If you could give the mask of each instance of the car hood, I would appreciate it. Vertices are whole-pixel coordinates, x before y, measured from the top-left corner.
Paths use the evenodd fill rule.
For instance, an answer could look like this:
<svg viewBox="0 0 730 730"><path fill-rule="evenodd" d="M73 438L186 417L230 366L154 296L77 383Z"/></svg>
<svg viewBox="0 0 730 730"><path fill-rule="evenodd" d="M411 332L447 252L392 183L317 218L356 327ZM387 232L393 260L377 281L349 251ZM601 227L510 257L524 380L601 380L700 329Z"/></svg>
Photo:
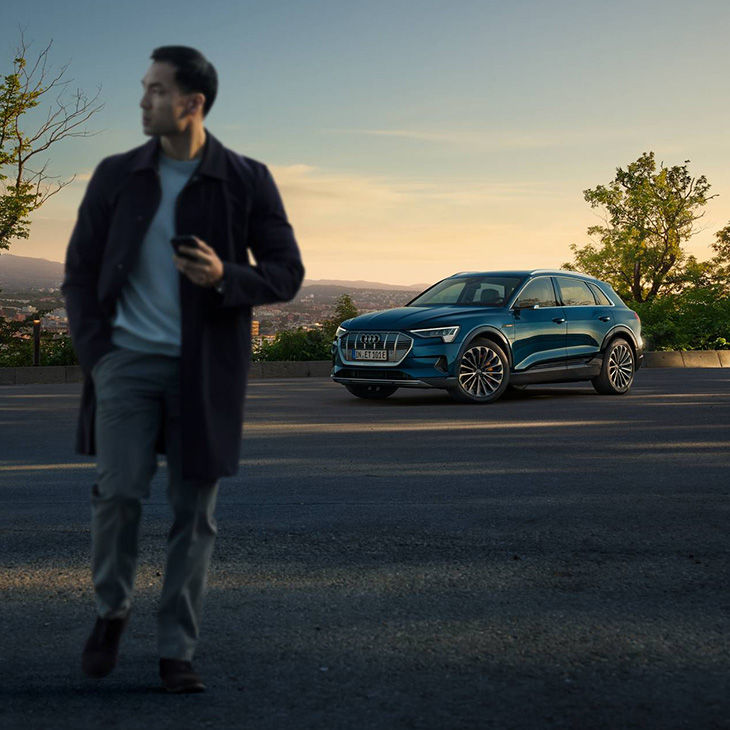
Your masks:
<svg viewBox="0 0 730 730"><path fill-rule="evenodd" d="M496 314L502 311L502 307L483 307L446 305L448 306L404 307L363 314L342 323L343 328L354 331L395 329L400 330L453 325L460 324L462 318L477 315L482 319L492 313Z"/></svg>

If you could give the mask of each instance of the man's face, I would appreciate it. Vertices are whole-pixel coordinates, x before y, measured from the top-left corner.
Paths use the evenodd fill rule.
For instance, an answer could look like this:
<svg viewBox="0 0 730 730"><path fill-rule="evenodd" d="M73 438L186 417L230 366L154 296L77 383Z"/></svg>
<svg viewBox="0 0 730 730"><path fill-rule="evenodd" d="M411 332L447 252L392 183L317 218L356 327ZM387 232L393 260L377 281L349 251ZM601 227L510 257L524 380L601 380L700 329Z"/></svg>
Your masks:
<svg viewBox="0 0 730 730"><path fill-rule="evenodd" d="M153 62L142 80L143 94L140 104L142 111L142 121L144 133L151 136L174 135L183 132L190 123L196 94L186 94L182 92L175 82L175 68L172 64L165 62Z"/></svg>

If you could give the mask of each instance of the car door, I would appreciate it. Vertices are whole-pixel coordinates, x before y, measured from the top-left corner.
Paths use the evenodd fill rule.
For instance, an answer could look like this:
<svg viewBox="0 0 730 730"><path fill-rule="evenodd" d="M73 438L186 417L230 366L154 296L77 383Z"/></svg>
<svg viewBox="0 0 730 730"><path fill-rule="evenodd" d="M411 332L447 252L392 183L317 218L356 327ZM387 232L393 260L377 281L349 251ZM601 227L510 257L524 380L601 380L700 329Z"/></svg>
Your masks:
<svg viewBox="0 0 730 730"><path fill-rule="evenodd" d="M548 368L559 368L565 366L567 325L564 310L558 303L551 276L539 276L530 280L523 288L512 307L514 322L514 331L512 347L514 371L535 367Z"/></svg>
<svg viewBox="0 0 730 730"><path fill-rule="evenodd" d="M597 302L596 297L589 283L575 277L557 276L558 293L566 315L567 321L566 355L569 364L576 361L583 362L599 353L605 335L614 324L610 306L602 306Z"/></svg>

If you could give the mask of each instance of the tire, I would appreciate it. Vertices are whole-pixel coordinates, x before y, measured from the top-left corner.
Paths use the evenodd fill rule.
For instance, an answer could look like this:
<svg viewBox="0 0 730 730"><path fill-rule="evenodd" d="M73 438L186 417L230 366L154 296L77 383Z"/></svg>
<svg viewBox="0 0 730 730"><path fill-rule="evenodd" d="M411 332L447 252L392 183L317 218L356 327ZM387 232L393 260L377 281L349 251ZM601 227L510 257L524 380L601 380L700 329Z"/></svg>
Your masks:
<svg viewBox="0 0 730 730"><path fill-rule="evenodd" d="M369 399L384 399L390 396L398 389L397 386L391 386L379 384L346 384L345 387L350 393L360 398Z"/></svg>
<svg viewBox="0 0 730 730"><path fill-rule="evenodd" d="M510 372L508 359L502 348L493 341L485 339L475 339L465 349L459 358L456 368L457 380L457 385L449 390L450 397L457 402L466 403L482 404L494 402L504 393L508 386Z"/></svg>
<svg viewBox="0 0 730 730"><path fill-rule="evenodd" d="M605 352L600 374L591 380L594 388L599 394L618 395L627 393L630 389L633 382L635 371L635 360L633 351L627 341L622 338L617 338L610 343Z"/></svg>

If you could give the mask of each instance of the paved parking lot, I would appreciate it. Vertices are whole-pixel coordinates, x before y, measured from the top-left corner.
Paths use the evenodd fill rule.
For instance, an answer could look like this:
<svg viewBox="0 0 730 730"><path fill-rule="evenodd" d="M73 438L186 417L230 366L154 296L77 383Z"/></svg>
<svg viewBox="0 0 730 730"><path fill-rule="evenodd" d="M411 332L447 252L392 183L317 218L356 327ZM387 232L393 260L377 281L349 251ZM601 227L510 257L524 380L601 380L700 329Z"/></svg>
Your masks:
<svg viewBox="0 0 730 730"><path fill-rule="evenodd" d="M99 683L80 674L80 651L94 618L89 572L88 498L94 465L71 452L79 385L0 387L0 724L3 728L194 727L295 728L730 728L730 559L728 508L730 501L730 371L718 369L642 370L629 397L600 397L584 384L538 387L486 407L453 404L442 392L402 391L383 403L358 400L325 379L266 380L250 384L239 477L223 481L217 514L219 531L197 664L210 686L204 695L173 697L158 691L154 622L168 519L162 464L145 510L135 607L117 671Z"/></svg>

